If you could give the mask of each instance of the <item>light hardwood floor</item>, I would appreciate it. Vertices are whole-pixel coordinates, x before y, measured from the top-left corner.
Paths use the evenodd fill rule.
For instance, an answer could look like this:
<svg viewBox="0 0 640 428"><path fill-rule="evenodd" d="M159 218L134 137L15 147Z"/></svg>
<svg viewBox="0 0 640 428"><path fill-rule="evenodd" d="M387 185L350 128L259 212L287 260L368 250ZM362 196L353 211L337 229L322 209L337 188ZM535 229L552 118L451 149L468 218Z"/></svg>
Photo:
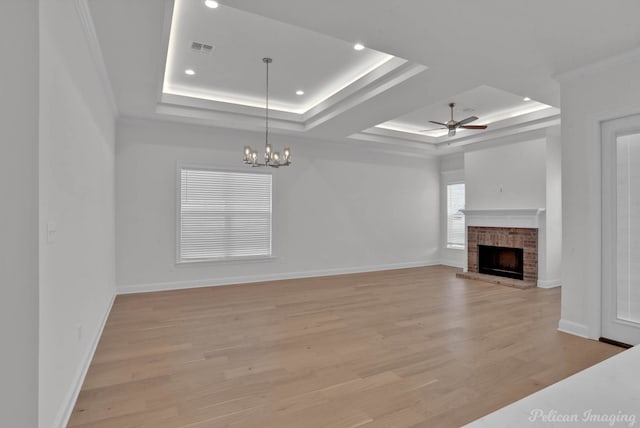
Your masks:
<svg viewBox="0 0 640 428"><path fill-rule="evenodd" d="M615 347L557 332L560 307L560 289L517 289L454 277L454 268L438 266L382 272L122 296L117 298L70 421L69 427L293 427L297 428L334 427L454 427L467 423L621 351Z"/></svg>

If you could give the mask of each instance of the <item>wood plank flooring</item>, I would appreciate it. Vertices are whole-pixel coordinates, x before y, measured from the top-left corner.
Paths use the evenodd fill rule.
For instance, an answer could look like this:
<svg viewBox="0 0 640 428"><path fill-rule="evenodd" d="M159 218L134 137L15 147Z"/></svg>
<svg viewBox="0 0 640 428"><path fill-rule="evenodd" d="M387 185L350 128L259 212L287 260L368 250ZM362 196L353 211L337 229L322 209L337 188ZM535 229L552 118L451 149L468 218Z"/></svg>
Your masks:
<svg viewBox="0 0 640 428"><path fill-rule="evenodd" d="M133 295L118 296L70 420L69 427L191 427L242 427L349 428L456 427L474 420L621 351L613 346L557 332L561 290L528 289L523 290L455 277L456 269L439 266L424 268Z"/></svg>

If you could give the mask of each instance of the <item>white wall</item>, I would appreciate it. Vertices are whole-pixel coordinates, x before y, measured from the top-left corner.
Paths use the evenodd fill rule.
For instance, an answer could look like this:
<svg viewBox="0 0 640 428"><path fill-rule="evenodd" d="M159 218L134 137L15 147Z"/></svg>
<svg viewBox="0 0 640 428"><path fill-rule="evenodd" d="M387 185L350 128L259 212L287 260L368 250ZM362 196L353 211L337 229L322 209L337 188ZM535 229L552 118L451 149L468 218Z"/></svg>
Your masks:
<svg viewBox="0 0 640 428"><path fill-rule="evenodd" d="M497 209L522 209L545 208L545 213L541 216L538 238L538 287L552 287L560 284L562 260L561 255L562 242L561 175L561 145L559 128L549 128L544 138L538 138L526 141L518 141L493 147L473 149L464 154L464 168L466 188L466 208L472 210Z"/></svg>
<svg viewBox="0 0 640 428"><path fill-rule="evenodd" d="M437 262L439 237L439 182L437 160L366 154L320 141L273 135L272 142L277 146L291 145L294 156L293 166L274 171L274 250L277 258L268 262L204 263L175 266L176 206L176 168L178 160L245 169L241 162L241 149L247 143L261 148L262 134L186 125L145 121L123 120L118 125L116 165L117 284L125 291L142 290L151 287L169 287L238 282L283 276L293 276L431 263Z"/></svg>
<svg viewBox="0 0 640 428"><path fill-rule="evenodd" d="M546 264L543 281L547 281L546 286L554 286L560 284L562 269L562 178L561 153L562 149L560 131L559 129L552 129L548 134L546 141L546 210L544 215L546 235L546 255L545 260Z"/></svg>
<svg viewBox="0 0 640 428"><path fill-rule="evenodd" d="M464 160L466 191L466 210L542 208L546 207L546 163L545 142L544 138L528 141L515 143L465 152Z"/></svg>
<svg viewBox="0 0 640 428"><path fill-rule="evenodd" d="M561 82L562 116L562 189L563 233L562 318L559 326L562 330L596 339L600 336L601 250L601 170L600 121L640 113L640 59L637 54L635 60L612 65L600 64L597 68L563 78Z"/></svg>
<svg viewBox="0 0 640 428"><path fill-rule="evenodd" d="M440 169L441 172L448 171L460 171L464 170L464 153L460 152L439 157Z"/></svg>
<svg viewBox="0 0 640 428"><path fill-rule="evenodd" d="M0 284L2 291L0 302L0 337L2 341L0 360L0 427L32 428L37 426L38 384L38 233L37 211L38 193L38 2L34 0L12 0L3 2L0 17L0 50L2 57L0 88L0 194L2 198L0 213L0 230L2 242L0 246Z"/></svg>
<svg viewBox="0 0 640 428"><path fill-rule="evenodd" d="M40 217L40 388L39 423L41 427L63 426L91 353L102 322L115 291L114 160L114 116L98 76L73 0L51 0L40 2ZM57 229L55 242L47 242L46 229L49 222L55 223Z"/></svg>

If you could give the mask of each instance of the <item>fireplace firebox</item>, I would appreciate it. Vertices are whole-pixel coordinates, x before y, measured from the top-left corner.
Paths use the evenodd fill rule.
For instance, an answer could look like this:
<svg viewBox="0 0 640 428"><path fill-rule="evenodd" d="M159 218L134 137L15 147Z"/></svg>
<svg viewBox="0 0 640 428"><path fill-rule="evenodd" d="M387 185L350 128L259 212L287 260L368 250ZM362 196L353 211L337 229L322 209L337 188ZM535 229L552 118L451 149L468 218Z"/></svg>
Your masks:
<svg viewBox="0 0 640 428"><path fill-rule="evenodd" d="M497 246L482 245L478 245L478 271L481 273L523 280L524 276L523 249Z"/></svg>

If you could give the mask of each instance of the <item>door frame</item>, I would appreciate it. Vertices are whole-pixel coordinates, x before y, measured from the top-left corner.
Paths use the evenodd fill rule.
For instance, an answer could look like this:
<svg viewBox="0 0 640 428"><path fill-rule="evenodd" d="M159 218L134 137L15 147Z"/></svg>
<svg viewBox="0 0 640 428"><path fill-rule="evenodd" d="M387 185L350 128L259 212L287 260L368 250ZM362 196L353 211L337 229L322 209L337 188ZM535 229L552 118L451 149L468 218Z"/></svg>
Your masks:
<svg viewBox="0 0 640 428"><path fill-rule="evenodd" d="M587 153L587 163L591 173L586 184L594 189L593 198L587 208L593 209L597 214L590 223L591 227L599 231L598 238L592 242L594 247L589 255L587 263L592 263L591 273L593 279L586 281L585 290L586 318L583 320L584 324L561 319L560 321L559 330L568 332L572 334L597 340L601 337L602 303L602 271L601 266L602 260L601 237L602 229L602 167L601 148L602 144L601 129L603 122L634 115L640 114L640 104L632 104L618 109L611 109L606 112L598 112L587 115L585 122L585 149ZM567 218L562 218L564 223ZM563 246L567 244L563 240Z"/></svg>
<svg viewBox="0 0 640 428"><path fill-rule="evenodd" d="M612 337L607 333L605 324L612 322L621 326L627 326L637 328L639 324L623 320L613 320L613 316L617 313L616 305L617 299L616 293L618 284L611 284L608 289L605 285L615 279L617 268L616 258L617 245L615 237L617 233L617 179L616 153L618 137L640 133L640 113L615 118L600 122L601 133L600 137L601 155L601 242L602 246L601 259L600 306L600 336L610 340L622 342L631 342L630 338Z"/></svg>

